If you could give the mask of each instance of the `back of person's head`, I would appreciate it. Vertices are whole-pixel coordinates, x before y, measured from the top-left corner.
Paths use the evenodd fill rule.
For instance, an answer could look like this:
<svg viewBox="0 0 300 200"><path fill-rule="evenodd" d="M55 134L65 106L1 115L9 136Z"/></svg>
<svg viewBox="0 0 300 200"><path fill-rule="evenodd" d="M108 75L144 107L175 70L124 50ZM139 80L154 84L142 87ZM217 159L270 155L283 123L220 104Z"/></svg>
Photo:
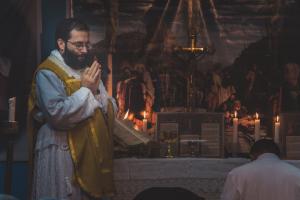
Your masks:
<svg viewBox="0 0 300 200"><path fill-rule="evenodd" d="M273 140L269 139L262 139L257 141L256 141L252 146L250 150L250 154L251 158L255 160L257 157L264 153L272 153L280 157L280 150L278 146Z"/></svg>
<svg viewBox="0 0 300 200"><path fill-rule="evenodd" d="M57 48L58 48L57 43L56 41L59 39L66 41L70 38L70 33L72 30L89 32L89 28L87 24L80 20L75 18L70 18L62 20L58 25L57 24L55 35L55 43Z"/></svg>

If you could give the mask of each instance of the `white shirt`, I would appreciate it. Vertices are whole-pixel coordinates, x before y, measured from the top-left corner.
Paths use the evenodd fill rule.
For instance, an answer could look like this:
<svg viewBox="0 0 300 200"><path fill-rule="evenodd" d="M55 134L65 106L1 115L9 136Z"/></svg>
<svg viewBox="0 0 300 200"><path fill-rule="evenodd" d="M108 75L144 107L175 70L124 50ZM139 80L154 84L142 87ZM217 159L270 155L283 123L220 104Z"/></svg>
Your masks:
<svg viewBox="0 0 300 200"><path fill-rule="evenodd" d="M274 154L270 153L264 153L258 157L255 161L236 168L231 171L228 175L225 184L222 195L221 196L221 200L300 200L300 169L281 160Z"/></svg>

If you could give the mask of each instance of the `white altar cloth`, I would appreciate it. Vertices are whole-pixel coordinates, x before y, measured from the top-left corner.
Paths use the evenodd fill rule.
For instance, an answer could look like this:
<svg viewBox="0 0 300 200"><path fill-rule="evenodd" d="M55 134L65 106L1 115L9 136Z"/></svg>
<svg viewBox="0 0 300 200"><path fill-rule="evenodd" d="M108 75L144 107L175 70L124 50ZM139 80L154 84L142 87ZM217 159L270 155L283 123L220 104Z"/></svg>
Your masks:
<svg viewBox="0 0 300 200"><path fill-rule="evenodd" d="M220 194L223 188L223 187L227 173L232 169L250 161L248 159L240 158L217 159L211 158L190 158L152 159L123 158L125 159L115 159L115 180L117 191L117 193L112 200L133 200L135 196L144 190L153 187L179 187L184 188L208 200L219 200ZM300 168L300 160L295 161L287 161Z"/></svg>

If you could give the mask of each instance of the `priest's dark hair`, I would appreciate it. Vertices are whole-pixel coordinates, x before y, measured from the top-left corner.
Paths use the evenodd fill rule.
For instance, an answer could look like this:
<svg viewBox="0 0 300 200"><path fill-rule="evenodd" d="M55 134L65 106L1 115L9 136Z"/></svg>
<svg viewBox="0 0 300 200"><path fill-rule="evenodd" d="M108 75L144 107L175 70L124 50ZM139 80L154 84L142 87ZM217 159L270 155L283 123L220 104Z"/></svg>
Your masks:
<svg viewBox="0 0 300 200"><path fill-rule="evenodd" d="M56 28L55 37L55 45L58 50L58 47L57 40L60 39L64 40L66 42L70 37L70 32L73 30L80 31L84 31L89 32L89 28L88 25L79 19L75 18L68 18L59 22Z"/></svg>
<svg viewBox="0 0 300 200"><path fill-rule="evenodd" d="M278 146L273 140L269 139L261 139L257 141L252 145L252 146L250 150L250 156L255 159L260 155L264 153L272 153L280 157L280 150Z"/></svg>

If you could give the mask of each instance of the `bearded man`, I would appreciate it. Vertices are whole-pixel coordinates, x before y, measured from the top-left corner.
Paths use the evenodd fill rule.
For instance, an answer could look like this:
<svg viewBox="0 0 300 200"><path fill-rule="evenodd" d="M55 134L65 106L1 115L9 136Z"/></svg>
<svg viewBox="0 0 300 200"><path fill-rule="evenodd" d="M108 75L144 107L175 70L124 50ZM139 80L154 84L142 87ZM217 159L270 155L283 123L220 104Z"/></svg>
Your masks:
<svg viewBox="0 0 300 200"><path fill-rule="evenodd" d="M89 29L87 25L79 20L73 18L64 20L57 25L55 37L56 47L45 61L40 64L35 73L29 100L28 131L33 148L33 182L32 199L48 198L73 200L90 199L99 199L110 196L114 193L112 157L113 150L112 137L113 122L117 108L114 99L109 97L101 80L101 65L96 59L90 65L90 54Z"/></svg>

